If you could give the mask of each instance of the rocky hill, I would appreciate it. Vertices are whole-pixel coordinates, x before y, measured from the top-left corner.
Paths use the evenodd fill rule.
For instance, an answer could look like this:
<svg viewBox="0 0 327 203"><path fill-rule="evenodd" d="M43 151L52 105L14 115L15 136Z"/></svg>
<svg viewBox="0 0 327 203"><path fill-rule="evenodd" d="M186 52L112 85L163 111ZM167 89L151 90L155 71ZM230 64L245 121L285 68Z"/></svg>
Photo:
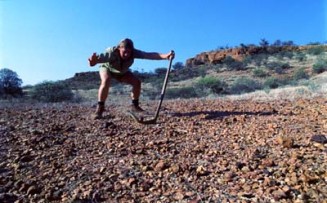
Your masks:
<svg viewBox="0 0 327 203"><path fill-rule="evenodd" d="M243 45L243 46L238 47L212 51L207 52L203 52L190 59L187 59L185 65L189 67L207 64L205 65L209 65L223 63L224 59L228 56L238 61L242 61L245 57L261 54L269 54L271 55L282 52L302 52L313 48L316 46L259 46L251 45L247 46ZM327 50L327 46L322 46L325 52Z"/></svg>

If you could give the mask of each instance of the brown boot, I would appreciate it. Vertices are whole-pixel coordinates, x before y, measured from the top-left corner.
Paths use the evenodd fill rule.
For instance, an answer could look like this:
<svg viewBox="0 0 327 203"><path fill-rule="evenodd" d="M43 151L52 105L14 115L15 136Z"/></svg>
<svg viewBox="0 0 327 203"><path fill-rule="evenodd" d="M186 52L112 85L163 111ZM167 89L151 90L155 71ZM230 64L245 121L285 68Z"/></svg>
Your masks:
<svg viewBox="0 0 327 203"><path fill-rule="evenodd" d="M136 112L143 112L144 111L141 107L137 105L137 106L133 104L130 106L131 110L131 111Z"/></svg>
<svg viewBox="0 0 327 203"><path fill-rule="evenodd" d="M102 117L102 115L105 110L104 104L98 104L96 111L93 115L93 119L101 119Z"/></svg>
<svg viewBox="0 0 327 203"><path fill-rule="evenodd" d="M143 112L144 111L139 105L139 100L138 99L134 99L133 101L132 99L131 111L138 112Z"/></svg>

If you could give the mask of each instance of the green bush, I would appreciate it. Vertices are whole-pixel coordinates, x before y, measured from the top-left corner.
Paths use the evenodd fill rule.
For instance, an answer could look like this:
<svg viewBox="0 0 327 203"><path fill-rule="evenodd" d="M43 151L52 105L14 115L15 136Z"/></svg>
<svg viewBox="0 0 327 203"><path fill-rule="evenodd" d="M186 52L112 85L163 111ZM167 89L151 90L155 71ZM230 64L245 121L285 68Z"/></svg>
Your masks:
<svg viewBox="0 0 327 203"><path fill-rule="evenodd" d="M201 78L196 84L195 86L197 90L201 91L200 92L209 94L212 93L216 94L220 94L224 92L227 86L227 84L226 83L222 81L217 78L211 76L208 76Z"/></svg>
<svg viewBox="0 0 327 203"><path fill-rule="evenodd" d="M321 60L317 60L319 61L313 65L313 72L319 74L323 72L327 71L327 60L325 60L319 59Z"/></svg>
<svg viewBox="0 0 327 203"><path fill-rule="evenodd" d="M190 98L198 97L198 95L193 87L184 87L180 88L175 88L167 89L166 94L166 98L170 99L183 98L187 99Z"/></svg>
<svg viewBox="0 0 327 203"><path fill-rule="evenodd" d="M243 62L239 61L238 61L234 59L230 56L226 56L228 57L224 57L226 58L222 60L223 64L225 64L226 65L228 70L234 70L238 71L240 70L244 70L246 69L246 65Z"/></svg>
<svg viewBox="0 0 327 203"><path fill-rule="evenodd" d="M294 57L294 53L289 51L282 51L281 53L283 58L293 59L292 58Z"/></svg>
<svg viewBox="0 0 327 203"><path fill-rule="evenodd" d="M242 61L245 66L250 64L254 61L251 60L253 60L251 55L249 55L245 57L244 58Z"/></svg>
<svg viewBox="0 0 327 203"><path fill-rule="evenodd" d="M260 66L261 65L266 64L269 57L269 55L268 54L260 53L262 54L253 55L252 58L253 61L256 66Z"/></svg>
<svg viewBox="0 0 327 203"><path fill-rule="evenodd" d="M232 84L230 89L230 93L235 94L240 94L244 93L253 92L254 91L262 88L262 85L256 81L245 77L240 77L242 78L239 78Z"/></svg>
<svg viewBox="0 0 327 203"><path fill-rule="evenodd" d="M295 56L297 57L295 58L301 62L305 61L307 58L306 54L305 54L301 52L302 53L299 53Z"/></svg>
<svg viewBox="0 0 327 203"><path fill-rule="evenodd" d="M309 77L308 73L306 73L304 68L302 68L298 70L294 73L293 78L293 80L296 80L294 81L304 79L308 79Z"/></svg>
<svg viewBox="0 0 327 203"><path fill-rule="evenodd" d="M307 53L313 55L319 55L323 53L324 51L324 47L321 45L317 46L315 46L309 49L308 49Z"/></svg>
<svg viewBox="0 0 327 203"><path fill-rule="evenodd" d="M271 62L269 63L265 66L269 69L274 71L274 72L278 74L282 74L286 72L285 71L286 69L290 69L291 67L288 63L276 62Z"/></svg>
<svg viewBox="0 0 327 203"><path fill-rule="evenodd" d="M256 77L262 78L267 76L269 74L267 72L260 68L255 68L252 72L253 76Z"/></svg>
<svg viewBox="0 0 327 203"><path fill-rule="evenodd" d="M224 67L223 64L216 64L211 67L215 70L215 71L219 73L220 72L222 72Z"/></svg>
<svg viewBox="0 0 327 203"><path fill-rule="evenodd" d="M176 71L172 71L169 77L170 79L170 81L177 81L190 79L192 78L201 76L202 77L206 74L206 70L209 68L206 66L198 66L200 67L190 68L184 68Z"/></svg>
<svg viewBox="0 0 327 203"><path fill-rule="evenodd" d="M32 88L31 94L31 98L35 99L42 102L55 102L72 101L74 97L74 95L71 89L67 85L57 82L46 81L36 85Z"/></svg>
<svg viewBox="0 0 327 203"><path fill-rule="evenodd" d="M167 71L167 68L163 68L165 67L161 68L156 68L155 70L155 74L157 74L159 76L165 76Z"/></svg>
<svg viewBox="0 0 327 203"><path fill-rule="evenodd" d="M285 81L282 80L274 77L269 77L264 83L264 85L263 83L264 88L269 89L275 89L284 85L285 85Z"/></svg>

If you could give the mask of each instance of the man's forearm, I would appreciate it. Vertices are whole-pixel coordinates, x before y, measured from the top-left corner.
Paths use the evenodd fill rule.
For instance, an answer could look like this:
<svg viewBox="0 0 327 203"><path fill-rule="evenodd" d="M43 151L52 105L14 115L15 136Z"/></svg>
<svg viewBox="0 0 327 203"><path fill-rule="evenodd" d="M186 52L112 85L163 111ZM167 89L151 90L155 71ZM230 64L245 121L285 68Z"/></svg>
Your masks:
<svg viewBox="0 0 327 203"><path fill-rule="evenodd" d="M154 60L158 60L167 59L167 55L166 54L162 54L154 52L148 52L150 53L146 53L146 59Z"/></svg>

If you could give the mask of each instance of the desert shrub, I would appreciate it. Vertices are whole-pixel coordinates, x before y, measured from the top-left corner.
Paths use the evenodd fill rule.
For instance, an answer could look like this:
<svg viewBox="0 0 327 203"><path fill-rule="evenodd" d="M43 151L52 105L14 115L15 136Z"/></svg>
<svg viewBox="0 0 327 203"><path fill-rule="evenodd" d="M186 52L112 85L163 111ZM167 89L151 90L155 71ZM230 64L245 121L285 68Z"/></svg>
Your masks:
<svg viewBox="0 0 327 203"><path fill-rule="evenodd" d="M1 97L5 97L9 95L13 96L22 95L22 87L21 89L22 80L18 77L17 73L9 69L5 68L0 70L0 95Z"/></svg>
<svg viewBox="0 0 327 203"><path fill-rule="evenodd" d="M253 59L252 56L249 55L249 56L244 57L244 59L242 61L244 65L248 65L251 64Z"/></svg>
<svg viewBox="0 0 327 203"><path fill-rule="evenodd" d="M258 54L252 57L252 61L254 62L256 66L260 66L260 65L268 63L267 62L267 60L269 56L268 54L261 53L263 54Z"/></svg>
<svg viewBox="0 0 327 203"><path fill-rule="evenodd" d="M230 89L230 93L235 94L240 94L245 93L252 92L254 91L262 88L262 85L258 82L249 78L244 77L240 77L231 85Z"/></svg>
<svg viewBox="0 0 327 203"><path fill-rule="evenodd" d="M262 78L267 76L269 74L261 68L256 68L254 69L253 69L252 73L254 77L257 77Z"/></svg>
<svg viewBox="0 0 327 203"><path fill-rule="evenodd" d="M288 63L282 63L281 67L283 70L292 68L292 66Z"/></svg>
<svg viewBox="0 0 327 203"><path fill-rule="evenodd" d="M192 78L201 76L202 77L206 75L206 71L208 68L209 67L202 65L204 66L200 66L191 68L185 68L175 71L173 71L170 75L170 81L177 81L190 79Z"/></svg>
<svg viewBox="0 0 327 203"><path fill-rule="evenodd" d="M154 76L156 76L152 78L149 80L155 81L155 82L163 80L165 78L167 70L167 68L156 68L154 72Z"/></svg>
<svg viewBox="0 0 327 203"><path fill-rule="evenodd" d="M267 64L266 63L266 68L270 70L274 71L279 68L281 68L281 63L279 62L271 62Z"/></svg>
<svg viewBox="0 0 327 203"><path fill-rule="evenodd" d="M161 75L165 75L167 71L167 68L163 68L165 67L161 68L156 68L154 72L156 72L154 73L160 76Z"/></svg>
<svg viewBox="0 0 327 203"><path fill-rule="evenodd" d="M224 92L227 86L227 84L219 79L211 76L205 76L207 77L202 77L196 84L195 86L197 90L203 93L206 93L207 95L211 93L218 94L220 94Z"/></svg>
<svg viewBox="0 0 327 203"><path fill-rule="evenodd" d="M33 87L31 93L31 98L35 99L42 102L55 102L72 101L74 97L74 95L71 89L67 85L57 82L45 81L43 82L38 84Z"/></svg>
<svg viewBox="0 0 327 203"><path fill-rule="evenodd" d="M198 97L197 92L196 94L195 88L191 87L184 87L180 88L171 88L166 90L166 98L170 99L183 98L188 99L186 98L191 98Z"/></svg>
<svg viewBox="0 0 327 203"><path fill-rule="evenodd" d="M197 69L195 72L195 75L192 77L196 76L194 77L200 77L198 76L204 77L206 74L207 67L205 66L201 66L198 68Z"/></svg>
<svg viewBox="0 0 327 203"><path fill-rule="evenodd" d="M290 51L284 51L280 52L282 58L285 58L292 59L294 55L294 53Z"/></svg>
<svg viewBox="0 0 327 203"><path fill-rule="evenodd" d="M294 54L293 52L287 51L281 51L273 55L279 60L284 60L282 59L287 58L289 59L293 58Z"/></svg>
<svg viewBox="0 0 327 203"><path fill-rule="evenodd" d="M266 63L266 67L271 70L272 70L276 73L278 74L282 74L285 73L285 70L291 68L291 67L288 63L276 62L271 62L267 64Z"/></svg>
<svg viewBox="0 0 327 203"><path fill-rule="evenodd" d="M320 46L315 46L311 48L310 47L307 51L308 54L315 55L319 55L323 53L324 52L324 48L321 44Z"/></svg>
<svg viewBox="0 0 327 203"><path fill-rule="evenodd" d="M264 85L263 83L264 88L269 89L275 89L282 86L286 85L286 81L284 80L279 79L274 77L269 77L264 83Z"/></svg>
<svg viewBox="0 0 327 203"><path fill-rule="evenodd" d="M239 61L238 61L234 59L230 56L226 56L228 57L224 57L226 58L222 60L223 64L225 64L226 65L228 70L242 70L246 69L246 65L243 62Z"/></svg>
<svg viewBox="0 0 327 203"><path fill-rule="evenodd" d="M159 83L159 82L163 81L163 80L165 76L163 75L161 75L159 76L153 73L149 73L148 75L140 77L141 76L135 76L138 77L142 82L143 83L151 83L151 84L155 83ZM115 81L114 79L113 81Z"/></svg>
<svg viewBox="0 0 327 203"><path fill-rule="evenodd" d="M302 69L297 70L292 77L295 81L303 79L308 79L309 77L308 73L306 73L304 68L300 68Z"/></svg>
<svg viewBox="0 0 327 203"><path fill-rule="evenodd" d="M212 70L213 68L216 72L220 72L223 71L223 66L224 68L223 64L215 64L212 66Z"/></svg>
<svg viewBox="0 0 327 203"><path fill-rule="evenodd" d="M230 56L226 56L222 61L222 63L223 63L228 66L230 64L236 61L235 60L235 59Z"/></svg>
<svg viewBox="0 0 327 203"><path fill-rule="evenodd" d="M312 70L314 71L312 72L319 74L323 72L327 71L327 60L325 59L319 59L313 66Z"/></svg>
<svg viewBox="0 0 327 203"><path fill-rule="evenodd" d="M184 68L185 67L182 62L177 62L172 66L173 70L179 70Z"/></svg>
<svg viewBox="0 0 327 203"><path fill-rule="evenodd" d="M306 54L305 54L301 52L296 55L296 59L301 62L306 60L307 58Z"/></svg>
<svg viewBox="0 0 327 203"><path fill-rule="evenodd" d="M242 70L246 70L246 66L243 62L237 61L235 61L228 66L228 70L235 70L237 71Z"/></svg>

